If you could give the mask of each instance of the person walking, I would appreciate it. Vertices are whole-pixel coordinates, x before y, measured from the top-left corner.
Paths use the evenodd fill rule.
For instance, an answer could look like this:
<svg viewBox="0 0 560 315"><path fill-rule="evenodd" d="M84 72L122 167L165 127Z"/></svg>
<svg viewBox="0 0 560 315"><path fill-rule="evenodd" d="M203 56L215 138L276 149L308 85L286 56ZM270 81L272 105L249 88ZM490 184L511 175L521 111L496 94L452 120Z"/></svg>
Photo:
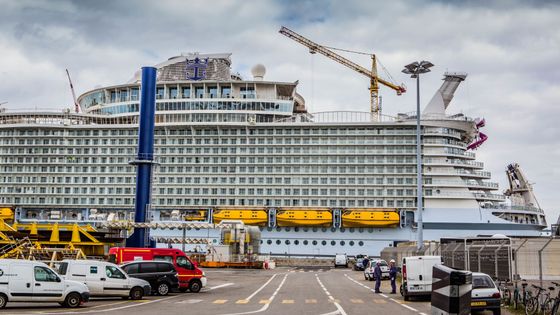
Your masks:
<svg viewBox="0 0 560 315"><path fill-rule="evenodd" d="M380 290L381 279L382 277L382 272L380 264L380 261L377 261L374 269L375 287L375 293L382 293Z"/></svg>
<svg viewBox="0 0 560 315"><path fill-rule="evenodd" d="M391 294L396 294L396 283L397 269L395 265L395 260L391 259L390 264L389 272L391 287L392 289Z"/></svg>

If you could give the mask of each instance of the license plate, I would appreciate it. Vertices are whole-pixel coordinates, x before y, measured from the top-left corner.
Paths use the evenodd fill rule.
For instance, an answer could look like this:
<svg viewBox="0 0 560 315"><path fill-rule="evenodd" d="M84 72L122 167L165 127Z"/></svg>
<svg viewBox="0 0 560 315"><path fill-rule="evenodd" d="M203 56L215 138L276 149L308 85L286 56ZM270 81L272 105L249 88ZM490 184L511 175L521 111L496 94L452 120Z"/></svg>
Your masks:
<svg viewBox="0 0 560 315"><path fill-rule="evenodd" d="M420 291L424 289L423 287L417 286L411 286L410 288L409 286L409 291Z"/></svg>
<svg viewBox="0 0 560 315"><path fill-rule="evenodd" d="M471 302L471 306L485 306L488 304L484 301L479 301L475 302Z"/></svg>

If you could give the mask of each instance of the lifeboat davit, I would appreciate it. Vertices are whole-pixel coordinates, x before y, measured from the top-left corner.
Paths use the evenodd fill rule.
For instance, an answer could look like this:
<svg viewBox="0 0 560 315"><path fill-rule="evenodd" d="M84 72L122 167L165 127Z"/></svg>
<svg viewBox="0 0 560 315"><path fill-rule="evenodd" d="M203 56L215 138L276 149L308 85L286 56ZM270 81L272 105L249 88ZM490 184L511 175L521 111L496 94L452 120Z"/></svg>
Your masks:
<svg viewBox="0 0 560 315"><path fill-rule="evenodd" d="M213 215L213 223L219 223L223 220L241 220L245 224L250 225L265 226L268 221L268 213L264 210L214 210Z"/></svg>
<svg viewBox="0 0 560 315"><path fill-rule="evenodd" d="M394 211L356 210L345 210L342 215L342 227L394 227L399 225L400 221L400 216L398 212Z"/></svg>
<svg viewBox="0 0 560 315"><path fill-rule="evenodd" d="M331 226L333 217L331 211L327 210L282 210L277 212L276 216L276 220L277 226L283 227L294 226Z"/></svg>

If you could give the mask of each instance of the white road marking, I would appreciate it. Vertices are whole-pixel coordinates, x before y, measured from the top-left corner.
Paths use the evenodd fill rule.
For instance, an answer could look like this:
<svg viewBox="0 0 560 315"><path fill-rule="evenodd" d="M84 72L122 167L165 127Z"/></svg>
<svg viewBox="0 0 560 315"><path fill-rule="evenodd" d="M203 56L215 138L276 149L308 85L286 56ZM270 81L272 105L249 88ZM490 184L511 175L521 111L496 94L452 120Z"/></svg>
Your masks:
<svg viewBox="0 0 560 315"><path fill-rule="evenodd" d="M208 289L203 290L204 292L213 290L224 287L230 286L234 284L235 283L227 283L223 284L212 287L206 288Z"/></svg>
<svg viewBox="0 0 560 315"><path fill-rule="evenodd" d="M383 294L377 294L380 296L387 299L387 298L392 301L410 310L421 314L425 315L427 314L421 313L416 309L407 305L404 304L399 301L392 298L389 298L387 295ZM344 274L345 277L351 281L373 292L375 292L375 290L361 283L350 277L346 274Z"/></svg>
<svg viewBox="0 0 560 315"><path fill-rule="evenodd" d="M248 297L244 300L250 301L251 299L252 298L267 286L277 275L278 274L273 274L272 277L259 288Z"/></svg>
<svg viewBox="0 0 560 315"><path fill-rule="evenodd" d="M269 303L264 304L263 307L257 310L253 311L239 313L225 314L223 315L236 315L251 314L263 312L267 310L274 299L284 284L289 274L285 274L284 278L283 279L279 285L269 299L268 298ZM273 279L271 278L269 281L269 282ZM347 314L342 314L345 315Z"/></svg>
<svg viewBox="0 0 560 315"><path fill-rule="evenodd" d="M339 303L334 298L326 288L323 284L321 280L319 279L318 274L315 274L316 279L326 294L336 307L337 309L337 311L329 313L328 314L336 314L343 315L347 315L347 314ZM323 315L327 315L327 314L323 314Z"/></svg>
<svg viewBox="0 0 560 315"><path fill-rule="evenodd" d="M205 300L199 299L190 299L186 300L177 302L174 303L178 304L193 304L198 303L203 301Z"/></svg>

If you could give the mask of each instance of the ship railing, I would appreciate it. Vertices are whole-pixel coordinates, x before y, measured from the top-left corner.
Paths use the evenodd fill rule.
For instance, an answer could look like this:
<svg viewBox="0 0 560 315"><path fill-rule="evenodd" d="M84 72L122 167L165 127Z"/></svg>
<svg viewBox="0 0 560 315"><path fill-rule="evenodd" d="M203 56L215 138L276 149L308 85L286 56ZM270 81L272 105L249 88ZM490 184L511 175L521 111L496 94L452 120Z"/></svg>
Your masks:
<svg viewBox="0 0 560 315"><path fill-rule="evenodd" d="M497 188L499 187L498 183L488 182L479 182L460 180L449 181L441 180L433 180L431 184L433 185L446 185L444 184L450 185L469 186L480 187Z"/></svg>
<svg viewBox="0 0 560 315"><path fill-rule="evenodd" d="M475 161L467 160L452 159L450 160L440 161L436 159L427 158L423 160L424 164L448 164L463 165L467 165L471 166L480 167L482 168L484 165L484 163Z"/></svg>
<svg viewBox="0 0 560 315"><path fill-rule="evenodd" d="M494 211L506 211L504 212L511 211L527 211L532 212L543 213L545 212L541 209L537 207L531 206L524 206L504 205L482 205L481 208L488 209Z"/></svg>
<svg viewBox="0 0 560 315"><path fill-rule="evenodd" d="M461 113L451 115L431 114L421 114L421 120L443 120L447 121L451 120L456 121L464 121L471 122L475 120ZM415 120L417 116L416 110L411 112L401 113L397 114L397 121Z"/></svg>
<svg viewBox="0 0 560 315"><path fill-rule="evenodd" d="M496 200L505 201L506 197L504 195L485 193L474 193L474 194L477 199L492 200Z"/></svg>

